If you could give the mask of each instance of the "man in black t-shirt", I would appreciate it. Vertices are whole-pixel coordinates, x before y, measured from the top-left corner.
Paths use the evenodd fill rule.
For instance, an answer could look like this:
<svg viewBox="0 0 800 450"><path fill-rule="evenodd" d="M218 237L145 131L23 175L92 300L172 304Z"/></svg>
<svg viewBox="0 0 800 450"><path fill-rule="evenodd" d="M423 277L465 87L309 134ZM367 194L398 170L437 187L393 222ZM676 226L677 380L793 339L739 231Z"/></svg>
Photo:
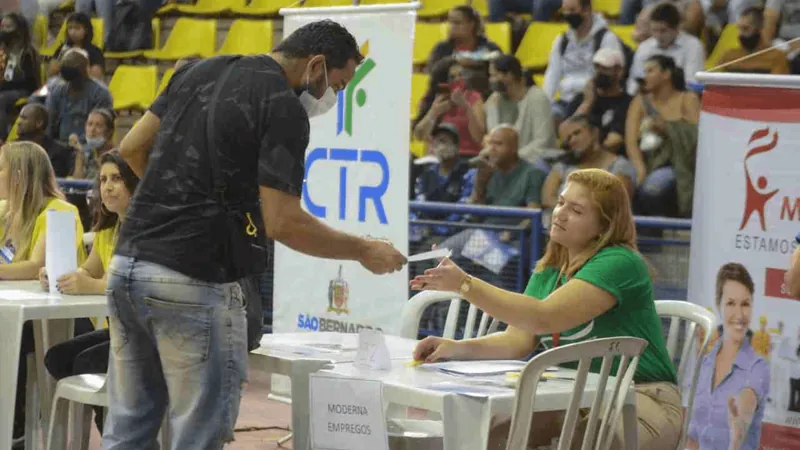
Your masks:
<svg viewBox="0 0 800 450"><path fill-rule="evenodd" d="M624 137L627 113L631 98L623 89L623 82L625 67L624 55L618 49L602 48L595 53L593 60L595 71L595 77L587 83L583 93L577 95L567 108L569 115L580 114L588 115L600 128L600 141L604 148L619 155L625 155Z"/></svg>
<svg viewBox="0 0 800 450"><path fill-rule="evenodd" d="M123 140L119 150L141 180L120 231L115 254L108 271L111 349L109 368L110 407L102 444L105 450L152 449L167 406L173 449L219 449L232 439L243 384L246 380L246 337L245 308L239 279L264 272L264 234L298 251L318 257L355 260L375 274L399 271L406 259L385 241L357 237L332 229L303 210L300 203L304 173L304 159L309 140L309 116L326 113L336 102L336 92L345 88L363 58L352 35L343 26L328 20L306 24L284 40L270 56L221 56L189 63L178 69L162 95Z"/></svg>

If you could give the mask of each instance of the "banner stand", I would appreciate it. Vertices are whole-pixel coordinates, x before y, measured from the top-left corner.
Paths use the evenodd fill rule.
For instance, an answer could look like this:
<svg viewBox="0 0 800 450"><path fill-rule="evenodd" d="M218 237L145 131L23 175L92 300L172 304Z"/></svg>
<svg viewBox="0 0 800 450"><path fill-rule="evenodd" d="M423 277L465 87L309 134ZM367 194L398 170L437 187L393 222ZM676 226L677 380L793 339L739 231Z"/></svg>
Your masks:
<svg viewBox="0 0 800 450"><path fill-rule="evenodd" d="M420 5L416 2L379 5L281 9L280 14L284 16L284 37L309 22L327 19L341 23L355 37L364 58L346 88L338 93L337 105L325 114L311 119L311 135L305 161L305 178L302 197L303 208L333 228L356 235L387 239L402 253L408 254L409 135L407 126L411 92L412 59L416 12ZM402 309L408 300L408 268L389 275L377 276L364 269L358 262L320 259L301 254L277 243L275 249L273 329L275 333L303 331L356 333L363 328L379 329L389 334L399 333Z"/></svg>
<svg viewBox="0 0 800 450"><path fill-rule="evenodd" d="M691 240L688 298L717 314L719 327L712 336L712 344L701 353L702 362L688 435L701 448L800 449L800 299L789 297L783 279L796 245L795 238L800 229L800 77L749 74L699 73L696 78L705 84L699 127ZM730 374L712 389L715 366L730 367Z"/></svg>

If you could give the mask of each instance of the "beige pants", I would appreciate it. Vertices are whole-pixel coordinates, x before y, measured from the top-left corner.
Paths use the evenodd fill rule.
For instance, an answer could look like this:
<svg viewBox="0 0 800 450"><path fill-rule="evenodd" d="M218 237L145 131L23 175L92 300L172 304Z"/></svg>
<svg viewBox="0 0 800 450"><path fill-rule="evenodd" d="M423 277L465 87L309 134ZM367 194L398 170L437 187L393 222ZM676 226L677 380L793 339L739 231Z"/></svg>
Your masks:
<svg viewBox="0 0 800 450"><path fill-rule="evenodd" d="M635 386L638 429L638 448L645 450L674 450L677 446L680 436L683 418L680 394L677 386L671 383L660 382L641 384ZM553 438L559 438L565 415L564 411L534 413L529 436L528 449L551 445ZM505 449L510 427L510 421L504 421L491 429L488 450L501 450ZM586 418L578 423L572 443L572 449L579 449L582 444L582 439L588 421ZM622 419L618 424L612 449L624 449Z"/></svg>

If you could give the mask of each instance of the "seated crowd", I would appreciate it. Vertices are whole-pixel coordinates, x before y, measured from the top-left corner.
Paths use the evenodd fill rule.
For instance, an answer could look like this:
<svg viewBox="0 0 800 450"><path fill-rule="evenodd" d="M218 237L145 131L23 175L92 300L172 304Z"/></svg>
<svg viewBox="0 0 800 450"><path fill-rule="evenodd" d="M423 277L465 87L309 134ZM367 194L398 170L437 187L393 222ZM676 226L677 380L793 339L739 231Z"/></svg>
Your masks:
<svg viewBox="0 0 800 450"><path fill-rule="evenodd" d="M456 7L449 12L450 36L436 47L428 61L429 86L411 123L412 137L426 144L426 156L412 162L412 200L456 202L552 209L559 186L569 171L581 168L601 168L618 176L628 189L635 213L648 216L691 217L701 88L695 81L695 74L706 68L706 57L724 25L737 24L740 46L723 53L719 62L723 71L777 74L797 73L797 45L769 48L800 35L792 20L792 2L747 0L710 1L688 0L623 0L619 23L636 25L633 37L639 47L634 51L610 28L606 17L593 11L591 0L543 0L522 2L490 1L489 21L524 20L512 14L532 14L534 21L563 20L570 27L554 41L541 87L515 56L501 54L498 45L485 38L481 16L468 5ZM498 167L499 151L489 138L502 127L511 135L520 165L530 165L540 176L526 177L518 192L534 192L531 196L503 197L502 205L479 195L479 180L508 178L518 166ZM443 149L451 151L458 146L458 157L449 153L446 163L440 154Z"/></svg>

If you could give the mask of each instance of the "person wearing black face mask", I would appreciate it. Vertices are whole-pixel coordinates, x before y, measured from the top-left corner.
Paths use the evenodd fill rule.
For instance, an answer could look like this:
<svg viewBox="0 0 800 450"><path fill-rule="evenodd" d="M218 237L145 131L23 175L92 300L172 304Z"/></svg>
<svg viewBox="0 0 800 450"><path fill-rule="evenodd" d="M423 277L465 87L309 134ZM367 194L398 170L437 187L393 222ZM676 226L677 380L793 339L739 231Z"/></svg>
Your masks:
<svg viewBox="0 0 800 450"><path fill-rule="evenodd" d="M556 144L549 101L544 92L527 77L523 75L522 66L518 59L511 55L504 55L492 61L489 70L492 93L483 107L486 113L486 129L493 129L499 125L506 124L514 126L518 132L519 157L534 165L546 150L554 148Z"/></svg>
<svg viewBox="0 0 800 450"><path fill-rule="evenodd" d="M63 142L69 141L70 136L74 134L83 139L85 135L85 124L91 111L98 108L113 109L112 97L106 86L88 75L89 65L88 53L80 48L70 48L62 57L60 70L61 80L57 80L52 86L46 102L46 106L50 113L48 135Z"/></svg>
<svg viewBox="0 0 800 450"><path fill-rule="evenodd" d="M600 49L595 53L593 60L595 71L595 77L586 84L583 93L576 96L569 106L568 110L570 114L584 114L590 116L599 127L601 143L605 149L621 155L625 153L624 142L625 123L628 109L631 99L624 90L622 84L624 73L624 56L620 51L609 49Z"/></svg>
<svg viewBox="0 0 800 450"><path fill-rule="evenodd" d="M11 126L13 118L8 115L15 103L21 98L29 96L32 92L39 88L40 75L38 58L36 51L31 43L29 26L26 20L18 13L9 13L4 15L0 24L0 75L2 79L0 86L0 141L5 141Z"/></svg>
<svg viewBox="0 0 800 450"><path fill-rule="evenodd" d="M737 23L739 34L740 47L728 50L719 61L719 65L730 64L722 69L729 72L775 74L790 74L789 62L784 52L779 49L775 49L759 54L753 55L764 50L768 47L762 42L762 32L764 25L764 18L762 9L752 7L743 11Z"/></svg>
<svg viewBox="0 0 800 450"><path fill-rule="evenodd" d="M569 26L569 30L562 34L554 41L544 80L543 89L552 102L552 112L557 126L560 121L569 116L568 107L575 97L583 91L585 85L594 75L592 56L600 48L623 50L620 39L608 29L607 23L601 14L593 13L591 0L563 0L562 13L564 20ZM559 99L555 100L556 94L559 94Z"/></svg>

